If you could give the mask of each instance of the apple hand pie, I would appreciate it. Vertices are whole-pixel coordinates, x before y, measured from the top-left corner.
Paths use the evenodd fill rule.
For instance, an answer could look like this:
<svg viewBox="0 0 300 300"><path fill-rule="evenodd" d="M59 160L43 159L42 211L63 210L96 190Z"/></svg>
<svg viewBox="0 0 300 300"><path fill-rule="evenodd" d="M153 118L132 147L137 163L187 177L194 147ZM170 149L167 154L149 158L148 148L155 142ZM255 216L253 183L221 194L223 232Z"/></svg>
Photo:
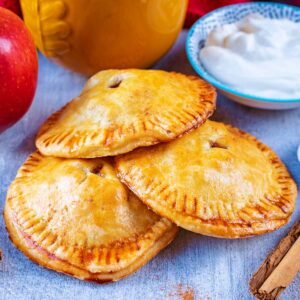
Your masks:
<svg viewBox="0 0 300 300"><path fill-rule="evenodd" d="M87 160L79 159L65 159L49 157L44 157L36 151L31 155L20 169L17 176L8 191L4 214L6 225L11 238L15 245L31 259L43 266L82 279L100 282L114 281L130 274L142 266L172 241L178 228L168 220L154 214L132 193L119 181L112 166L106 160L100 159Z"/></svg>
<svg viewBox="0 0 300 300"><path fill-rule="evenodd" d="M36 145L40 152L45 155L69 158L90 158L116 155L128 152L138 147L152 145L161 142L170 141L205 122L215 109L216 95L215 89L211 85L197 77L170 72L155 70L144 70L131 69L127 70L109 70L100 72L89 79L81 94L49 118L40 130L36 141Z"/></svg>
<svg viewBox="0 0 300 300"><path fill-rule="evenodd" d="M116 158L116 169L121 180L148 206L160 215L168 218L183 228L202 234L218 237L234 238L251 236L268 232L276 229L286 224L294 209L297 190L296 186L284 165L272 150L252 136L235 128L217 122L207 121L204 125L175 141L148 148L142 148Z"/></svg>

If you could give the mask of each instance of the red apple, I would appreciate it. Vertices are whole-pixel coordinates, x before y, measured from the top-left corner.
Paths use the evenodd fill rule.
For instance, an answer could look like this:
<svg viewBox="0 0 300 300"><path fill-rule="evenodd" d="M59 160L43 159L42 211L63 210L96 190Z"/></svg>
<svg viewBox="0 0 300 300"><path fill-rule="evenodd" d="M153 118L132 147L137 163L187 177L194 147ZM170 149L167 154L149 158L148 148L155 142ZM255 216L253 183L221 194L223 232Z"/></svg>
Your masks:
<svg viewBox="0 0 300 300"><path fill-rule="evenodd" d="M287 1L279 1L281 2L292 5L299 6L300 6L300 0L289 0Z"/></svg>
<svg viewBox="0 0 300 300"><path fill-rule="evenodd" d="M0 0L0 7L2 7L8 9L12 11L18 15L20 16L22 15L21 12L19 0Z"/></svg>
<svg viewBox="0 0 300 300"><path fill-rule="evenodd" d="M187 28L191 27L195 21L204 15L211 11L220 7L232 4L244 3L245 2L250 2L250 0L189 0L188 5L186 17L184 26Z"/></svg>
<svg viewBox="0 0 300 300"><path fill-rule="evenodd" d="M25 26L23 22L17 15L10 11L0 7L0 133L16 122L26 113L32 102L35 93L37 81L38 67L37 54L34 42L29 31Z"/></svg>

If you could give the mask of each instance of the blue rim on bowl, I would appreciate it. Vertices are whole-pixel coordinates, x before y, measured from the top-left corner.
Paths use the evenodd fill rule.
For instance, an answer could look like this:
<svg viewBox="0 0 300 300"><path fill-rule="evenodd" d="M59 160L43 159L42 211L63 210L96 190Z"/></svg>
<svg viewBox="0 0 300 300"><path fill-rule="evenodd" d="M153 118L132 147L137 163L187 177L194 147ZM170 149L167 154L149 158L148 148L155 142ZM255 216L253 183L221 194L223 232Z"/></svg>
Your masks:
<svg viewBox="0 0 300 300"><path fill-rule="evenodd" d="M235 4L226 6L216 9L202 17L194 23L188 33L186 41L186 51L188 59L191 64L193 68L202 78L210 83L219 89L237 96L247 98L251 100L266 102L279 103L295 103L300 102L300 98L284 99L276 99L254 96L250 94L240 92L227 86L216 79L205 70L198 58L199 48L201 47L200 43L204 44L204 40L201 40L198 42L196 54L192 52L194 47L193 42L197 30L206 22L216 14L227 11L229 9L242 9L258 7L262 8L269 7L274 7L278 8L282 10L287 9L291 11L297 12L297 19L296 21L300 23L300 7L280 3L270 2L248 2L250 3Z"/></svg>

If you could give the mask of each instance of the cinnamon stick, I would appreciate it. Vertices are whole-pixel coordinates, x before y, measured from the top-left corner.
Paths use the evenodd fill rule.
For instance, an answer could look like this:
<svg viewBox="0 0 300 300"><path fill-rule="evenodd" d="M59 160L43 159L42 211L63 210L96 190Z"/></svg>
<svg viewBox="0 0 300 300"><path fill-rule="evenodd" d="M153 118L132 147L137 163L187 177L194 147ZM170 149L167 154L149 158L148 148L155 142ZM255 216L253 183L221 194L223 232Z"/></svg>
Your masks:
<svg viewBox="0 0 300 300"><path fill-rule="evenodd" d="M276 300L280 294L290 283L300 269L300 219L292 228L288 234L281 240L277 246L269 255L250 280L250 290L256 298L263 300Z"/></svg>

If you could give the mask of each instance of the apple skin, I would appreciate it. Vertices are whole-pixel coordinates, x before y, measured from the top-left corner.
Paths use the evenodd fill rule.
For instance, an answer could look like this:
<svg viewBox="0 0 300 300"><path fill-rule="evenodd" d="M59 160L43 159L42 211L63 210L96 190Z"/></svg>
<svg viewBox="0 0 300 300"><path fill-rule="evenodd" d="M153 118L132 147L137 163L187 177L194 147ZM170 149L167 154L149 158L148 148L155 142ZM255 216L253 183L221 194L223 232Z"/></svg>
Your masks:
<svg viewBox="0 0 300 300"><path fill-rule="evenodd" d="M17 15L10 11L0 7L0 93L0 133L16 122L26 113L30 106L34 97L37 83L38 69L38 60L35 45L30 33L21 19Z"/></svg>
<svg viewBox="0 0 300 300"><path fill-rule="evenodd" d="M2 7L10 10L21 17L22 15L19 0L0 0L0 7Z"/></svg>

